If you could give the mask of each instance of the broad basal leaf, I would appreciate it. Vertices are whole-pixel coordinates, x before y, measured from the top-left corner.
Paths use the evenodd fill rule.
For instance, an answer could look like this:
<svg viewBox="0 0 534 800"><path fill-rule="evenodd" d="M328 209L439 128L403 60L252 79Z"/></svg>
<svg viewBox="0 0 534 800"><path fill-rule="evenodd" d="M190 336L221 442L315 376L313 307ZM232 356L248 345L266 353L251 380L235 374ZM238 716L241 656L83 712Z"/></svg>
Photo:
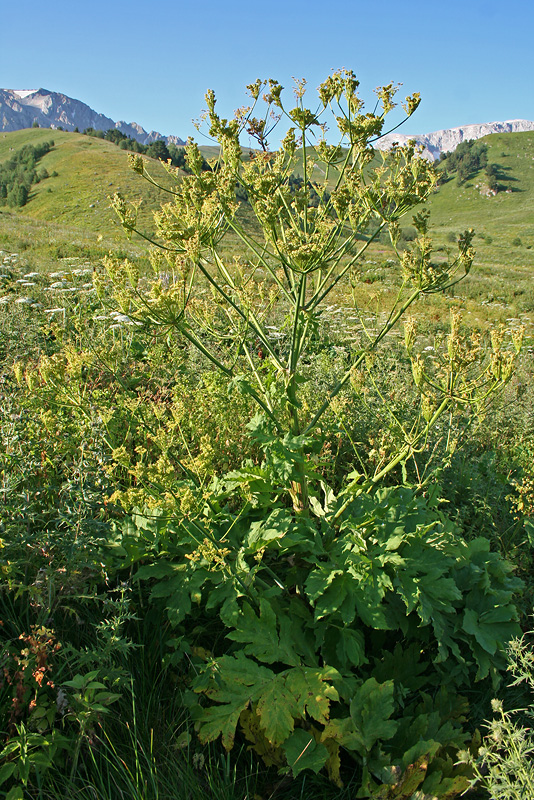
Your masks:
<svg viewBox="0 0 534 800"><path fill-rule="evenodd" d="M298 716L298 708L295 698L287 686L285 676L279 674L267 685L263 689L257 705L257 713L260 718L262 728L268 741L275 747L281 745L287 738L293 729L294 725L294 718Z"/></svg>
<svg viewBox="0 0 534 800"><path fill-rule="evenodd" d="M253 522L250 526L249 530L245 543L247 551L254 552L260 549L275 540L281 539L289 530L292 524L293 519L287 509L277 508L264 520Z"/></svg>
<svg viewBox="0 0 534 800"><path fill-rule="evenodd" d="M379 685L374 678L370 678L359 688L350 705L350 718L332 720L326 724L323 732L322 739L332 738L350 750L354 750L366 757L377 741L386 741L394 735L399 723L389 719L394 710L394 682L389 680Z"/></svg>
<svg viewBox="0 0 534 800"><path fill-rule="evenodd" d="M221 704L207 708L201 708L197 706L194 710L200 739L205 742L214 740L221 734L224 747L228 750L233 746L236 726L241 712L252 703L256 702L262 693L276 678L272 671L247 658L243 653L238 653L235 657L225 656L208 664L204 671L193 681L193 688L195 692L204 694L212 700Z"/></svg>
<svg viewBox="0 0 534 800"><path fill-rule="evenodd" d="M323 724L328 720L330 712L330 703L339 699L338 692L330 682L340 677L338 671L330 667L326 667L322 669L315 669L303 667L298 667L288 671L286 680L288 688L294 698L298 714L303 716L307 713L310 717Z"/></svg>
<svg viewBox="0 0 534 800"><path fill-rule="evenodd" d="M291 768L294 777L300 772L306 769L310 769L316 773L325 765L329 758L329 753L325 745L315 740L311 733L298 727L284 743L283 750L286 756L288 764Z"/></svg>
<svg viewBox="0 0 534 800"><path fill-rule="evenodd" d="M246 655L251 655L263 662L271 664L276 662L280 662L291 665L296 665L300 664L300 659L287 635L279 636L277 629L277 617L269 601L262 598L260 602L260 615L258 616L249 603L245 602L241 613L235 623L237 629L227 634L227 638L237 642L245 643L244 651Z"/></svg>

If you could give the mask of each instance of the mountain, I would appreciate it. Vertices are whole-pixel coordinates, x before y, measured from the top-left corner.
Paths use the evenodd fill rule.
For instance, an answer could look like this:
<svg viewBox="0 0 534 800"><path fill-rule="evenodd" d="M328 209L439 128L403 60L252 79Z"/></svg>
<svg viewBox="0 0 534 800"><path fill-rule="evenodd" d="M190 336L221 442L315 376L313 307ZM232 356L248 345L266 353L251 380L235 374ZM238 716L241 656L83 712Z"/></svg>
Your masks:
<svg viewBox="0 0 534 800"><path fill-rule="evenodd" d="M428 134L409 135L398 133L387 134L374 143L375 147L382 150L390 149L395 142L401 145L405 144L410 140L414 140L425 148L422 154L430 160L437 160L442 152L453 152L462 141L478 139L489 134L500 133L514 133L534 130L534 121L522 120L508 120L510 121L467 125L433 132Z"/></svg>
<svg viewBox="0 0 534 800"><path fill-rule="evenodd" d="M165 136L155 131L148 132L141 126L134 122L115 121L95 111L83 102L58 93L41 88L37 90L22 90L0 89L0 131L15 131L32 127L35 122L42 128L61 128L71 132L77 127L80 132L89 127L106 131L113 128L143 144L148 144L158 139L181 146L186 143L175 135ZM525 120L511 120L503 122L496 122L462 126L423 134L408 135L403 133L396 133L387 134L374 143L376 148L384 150L390 148L396 142L403 144L413 139L424 148L423 154L430 160L437 160L442 152L451 152L464 140L477 139L489 134L534 131L534 122Z"/></svg>
<svg viewBox="0 0 534 800"><path fill-rule="evenodd" d="M37 90L22 90L0 89L0 131L14 131L32 127L36 122L40 127L56 129L60 127L70 132L76 128L80 131L90 127L99 130L115 129L143 144L148 144L158 139L165 139L168 144L184 145L184 141L175 136L165 136L155 131L148 132L136 122L127 123L123 121L116 122L110 118L93 110L87 104L62 94L41 88Z"/></svg>

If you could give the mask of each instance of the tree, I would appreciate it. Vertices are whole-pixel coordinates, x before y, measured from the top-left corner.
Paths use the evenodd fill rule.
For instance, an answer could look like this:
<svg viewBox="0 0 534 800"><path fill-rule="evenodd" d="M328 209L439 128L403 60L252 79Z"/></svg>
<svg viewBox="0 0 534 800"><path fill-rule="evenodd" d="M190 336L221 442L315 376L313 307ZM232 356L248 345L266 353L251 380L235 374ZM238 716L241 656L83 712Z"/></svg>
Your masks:
<svg viewBox="0 0 534 800"><path fill-rule="evenodd" d="M127 139L126 135L117 129L116 128L112 128L107 130L104 137L107 141L111 141L115 144L120 145L121 141Z"/></svg>
<svg viewBox="0 0 534 800"><path fill-rule="evenodd" d="M28 190L24 184L15 184L9 193L7 197L7 201L9 206L14 207L23 207L27 203L28 197Z"/></svg>
<svg viewBox="0 0 534 800"><path fill-rule="evenodd" d="M184 170L186 166L185 153L185 147L178 147L171 142L167 147L173 166Z"/></svg>
<svg viewBox="0 0 534 800"><path fill-rule="evenodd" d="M160 139L153 142L149 144L146 151L146 155L151 158L163 160L166 163L170 158L170 154L166 144L164 140Z"/></svg>

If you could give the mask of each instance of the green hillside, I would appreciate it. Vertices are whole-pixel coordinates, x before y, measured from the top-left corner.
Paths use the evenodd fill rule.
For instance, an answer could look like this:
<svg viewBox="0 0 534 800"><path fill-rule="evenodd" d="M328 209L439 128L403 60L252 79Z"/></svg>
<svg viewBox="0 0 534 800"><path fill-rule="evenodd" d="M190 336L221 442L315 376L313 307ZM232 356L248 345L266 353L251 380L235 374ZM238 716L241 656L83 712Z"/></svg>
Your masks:
<svg viewBox="0 0 534 800"><path fill-rule="evenodd" d="M45 168L50 176L32 186L26 206L14 209L0 205L0 249L25 253L26 262L31 268L46 269L58 258L73 256L98 259L111 250L127 252L131 256L143 254L147 249L141 240L129 242L110 206L109 197L119 190L126 198L141 200L139 218L144 229L150 229L152 225L152 213L168 195L152 186L129 168L126 152L109 142L80 134L47 129L30 129L0 134L0 163L7 160L23 147L53 140L55 147L38 162L37 171ZM169 184L171 179L159 162L153 160L150 170L160 182Z"/></svg>
<svg viewBox="0 0 534 800"><path fill-rule="evenodd" d="M128 252L132 257L146 254L146 244L136 236L129 242L109 205L109 196L119 190L128 199L141 200L140 218L143 229L151 229L152 213L169 195L154 188L128 167L126 152L106 140L42 128L0 134L0 164L25 145L54 140L55 147L39 161L38 170L44 168L50 176L32 187L27 205L19 209L0 208L0 249L24 253L29 267L45 269L58 258L76 256L97 259L110 250ZM449 249L454 250L457 234L469 227L475 228L477 257L471 276L456 291L466 311L478 317L482 304L502 305L501 315L509 315L534 312L534 288L531 283L534 264L534 132L512 134L494 134L479 141L487 144L488 163L494 165L501 191L495 196L489 196L485 169L473 174L460 186L454 173L430 198L432 229L435 246L444 254ZM378 281L387 278L380 266L390 255L386 241L371 247L367 257L375 260ZM153 161L151 171L158 180L171 180L159 162ZM201 150L207 158L215 154L215 148L205 147ZM411 215L401 223L407 233L411 228ZM318 165L313 176L319 181L322 176ZM227 245L230 250L239 244L230 238Z"/></svg>
<svg viewBox="0 0 534 800"><path fill-rule="evenodd" d="M488 256L499 263L523 263L534 264L534 132L493 134L478 140L487 145L488 164L494 165L501 189L496 196L488 194L488 181L484 170L474 173L461 187L454 176L439 188L430 201L433 225L438 236L447 240L467 226L474 227L478 235L475 241L481 257Z"/></svg>
<svg viewBox="0 0 534 800"><path fill-rule="evenodd" d="M31 129L0 134L0 162L25 145L54 140L56 146L39 163L51 174L57 171L57 176L48 178L33 187L29 204L21 211L24 216L87 228L97 232L109 233L116 228L114 215L109 208L108 196L119 190L127 197L142 198L142 208L149 212L161 203L161 194L128 168L126 152L107 141L79 134L43 129ZM510 244L519 235L525 250L534 247L534 132L495 134L480 139L488 145L488 163L496 165L503 190L494 197L486 195L487 182L483 171L476 173L462 186L458 186L454 177L439 188L430 201L433 222L437 234L446 237L470 224L481 236L501 237L501 244ZM159 179L167 179L166 173L157 162L153 162L153 170ZM212 156L214 148L204 147L207 157Z"/></svg>
<svg viewBox="0 0 534 800"><path fill-rule="evenodd" d="M87 228L96 233L110 233L116 229L116 218L109 206L108 197L118 190L126 196L143 198L142 208L148 211L158 206L161 201L161 193L149 185L128 167L126 152L109 142L80 134L44 129L30 129L0 135L0 161L8 159L11 154L27 144L35 144L53 139L55 146L39 163L39 167L45 168L51 177L33 186L28 204L22 209L21 214L34 218ZM162 179L168 176L158 163L154 161L154 172Z"/></svg>

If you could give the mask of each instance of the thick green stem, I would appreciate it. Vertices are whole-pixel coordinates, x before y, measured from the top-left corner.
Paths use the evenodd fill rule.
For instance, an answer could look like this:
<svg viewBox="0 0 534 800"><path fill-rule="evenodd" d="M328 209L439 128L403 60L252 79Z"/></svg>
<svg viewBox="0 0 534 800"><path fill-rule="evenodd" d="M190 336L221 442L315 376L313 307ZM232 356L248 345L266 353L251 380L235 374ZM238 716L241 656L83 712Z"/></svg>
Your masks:
<svg viewBox="0 0 534 800"><path fill-rule="evenodd" d="M291 346L288 368L288 376L286 390L291 420L291 434L298 437L301 433L301 423L299 415L299 403L297 393L298 389L297 378L297 369L300 355L302 351L302 341L306 325L302 317L306 299L307 275L303 273L300 277L298 296L295 304ZM295 462L296 479L292 482L291 494L295 510L300 513L307 510L309 503L308 483L305 468L305 459L304 448L300 447L296 454Z"/></svg>

